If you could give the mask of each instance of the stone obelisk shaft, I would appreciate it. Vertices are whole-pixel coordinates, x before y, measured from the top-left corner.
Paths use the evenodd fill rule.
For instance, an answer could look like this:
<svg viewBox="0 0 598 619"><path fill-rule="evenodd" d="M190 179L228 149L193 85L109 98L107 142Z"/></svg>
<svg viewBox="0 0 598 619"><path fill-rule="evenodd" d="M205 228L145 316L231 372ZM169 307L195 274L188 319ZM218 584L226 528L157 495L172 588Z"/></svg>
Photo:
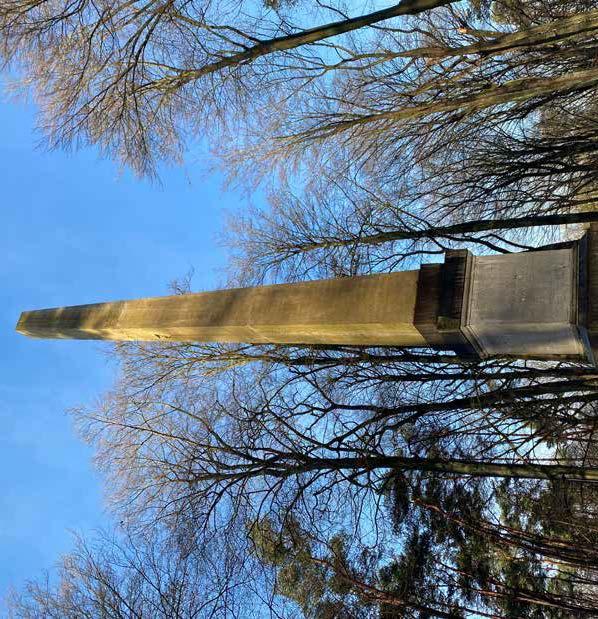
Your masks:
<svg viewBox="0 0 598 619"><path fill-rule="evenodd" d="M415 325L414 315L418 288L418 270L387 274L225 290L192 294L93 304L23 312L17 326L17 331L28 336L47 338L222 342L326 344L425 346L426 341Z"/></svg>

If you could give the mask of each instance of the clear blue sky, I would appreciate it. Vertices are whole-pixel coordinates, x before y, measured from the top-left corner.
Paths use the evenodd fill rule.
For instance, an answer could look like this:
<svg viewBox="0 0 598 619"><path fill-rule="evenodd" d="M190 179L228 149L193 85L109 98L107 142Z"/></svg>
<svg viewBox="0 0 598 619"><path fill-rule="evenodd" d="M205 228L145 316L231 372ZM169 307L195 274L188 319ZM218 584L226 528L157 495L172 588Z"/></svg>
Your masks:
<svg viewBox="0 0 598 619"><path fill-rule="evenodd" d="M39 136L35 131L34 108L22 104L0 104L0 162L2 190L0 216L0 419L0 603L9 585L21 587L25 579L38 577L72 547L71 530L86 533L110 523L103 509L101 481L92 468L90 449L76 436L66 409L93 401L112 382L113 372L99 342L31 340L13 332L20 310L165 294L169 282L195 267L194 289L213 288L222 277L218 270L225 265L225 255L215 241L226 209L235 209L241 198L223 191L221 178L205 175L204 158L197 156L184 167L163 171L161 188L120 172L115 164L101 160L91 149L70 154L45 151L37 147Z"/></svg>

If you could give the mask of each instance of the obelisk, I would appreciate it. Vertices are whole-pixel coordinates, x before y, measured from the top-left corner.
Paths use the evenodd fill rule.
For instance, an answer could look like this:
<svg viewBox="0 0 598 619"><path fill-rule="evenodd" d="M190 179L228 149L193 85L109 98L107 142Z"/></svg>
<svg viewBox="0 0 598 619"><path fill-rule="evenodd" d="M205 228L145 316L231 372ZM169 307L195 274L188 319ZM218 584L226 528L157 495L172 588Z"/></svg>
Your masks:
<svg viewBox="0 0 598 619"><path fill-rule="evenodd" d="M360 344L393 344L403 346L422 346L427 343L414 324L414 314L418 282L418 270L397 273L235 289L41 310L23 313L17 326L19 332L36 337L124 340L161 340L214 342Z"/></svg>
<svg viewBox="0 0 598 619"><path fill-rule="evenodd" d="M592 303L592 288L598 286L597 231L594 227L578 241L521 253L475 256L465 250L446 252L444 263L423 265L419 270L245 288L56 308L23 312L16 327L19 332L32 337L119 340L176 341L424 347L453 350L462 357L508 356L543 359L570 359L593 363L592 342L598 335L598 307Z"/></svg>

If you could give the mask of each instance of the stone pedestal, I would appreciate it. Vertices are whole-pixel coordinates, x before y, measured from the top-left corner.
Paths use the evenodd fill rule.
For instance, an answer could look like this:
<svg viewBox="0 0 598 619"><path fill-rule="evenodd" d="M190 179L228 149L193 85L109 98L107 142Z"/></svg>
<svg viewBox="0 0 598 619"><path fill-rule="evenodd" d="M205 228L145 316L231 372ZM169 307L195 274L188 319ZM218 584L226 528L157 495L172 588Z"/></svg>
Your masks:
<svg viewBox="0 0 598 619"><path fill-rule="evenodd" d="M495 357L577 360L595 364L592 349L593 327L589 310L591 276L598 277L598 270L592 268L591 244L597 229L591 229L582 239L533 251L502 255L474 256L465 250L447 252L444 265L422 265L415 323L430 343L437 349L452 349L462 356L482 358Z"/></svg>

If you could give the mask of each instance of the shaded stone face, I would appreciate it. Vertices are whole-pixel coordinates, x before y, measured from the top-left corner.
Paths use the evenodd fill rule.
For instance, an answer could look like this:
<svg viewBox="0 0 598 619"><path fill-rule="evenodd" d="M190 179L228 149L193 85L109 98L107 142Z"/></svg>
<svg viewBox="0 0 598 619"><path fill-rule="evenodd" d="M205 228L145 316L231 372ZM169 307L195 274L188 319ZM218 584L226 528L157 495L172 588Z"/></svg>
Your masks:
<svg viewBox="0 0 598 619"><path fill-rule="evenodd" d="M581 240L535 251L504 255L474 256L465 250L446 252L444 264L422 265L421 270L376 275L217 291L177 296L152 298L23 312L17 326L19 332L33 337L123 340L161 340L180 341L421 347L454 350L459 356L482 358L496 356L547 359L572 359L594 363L590 339L594 337L593 324L598 325L598 305L592 302L592 287L597 288L598 258L594 257L598 228L593 227Z"/></svg>
<svg viewBox="0 0 598 619"><path fill-rule="evenodd" d="M462 329L485 356L524 356L541 357L567 356L583 358L586 353L584 342L579 333L579 304L578 300L579 282L579 260L577 247L571 248L493 256L474 257L472 261L469 290L465 302Z"/></svg>

